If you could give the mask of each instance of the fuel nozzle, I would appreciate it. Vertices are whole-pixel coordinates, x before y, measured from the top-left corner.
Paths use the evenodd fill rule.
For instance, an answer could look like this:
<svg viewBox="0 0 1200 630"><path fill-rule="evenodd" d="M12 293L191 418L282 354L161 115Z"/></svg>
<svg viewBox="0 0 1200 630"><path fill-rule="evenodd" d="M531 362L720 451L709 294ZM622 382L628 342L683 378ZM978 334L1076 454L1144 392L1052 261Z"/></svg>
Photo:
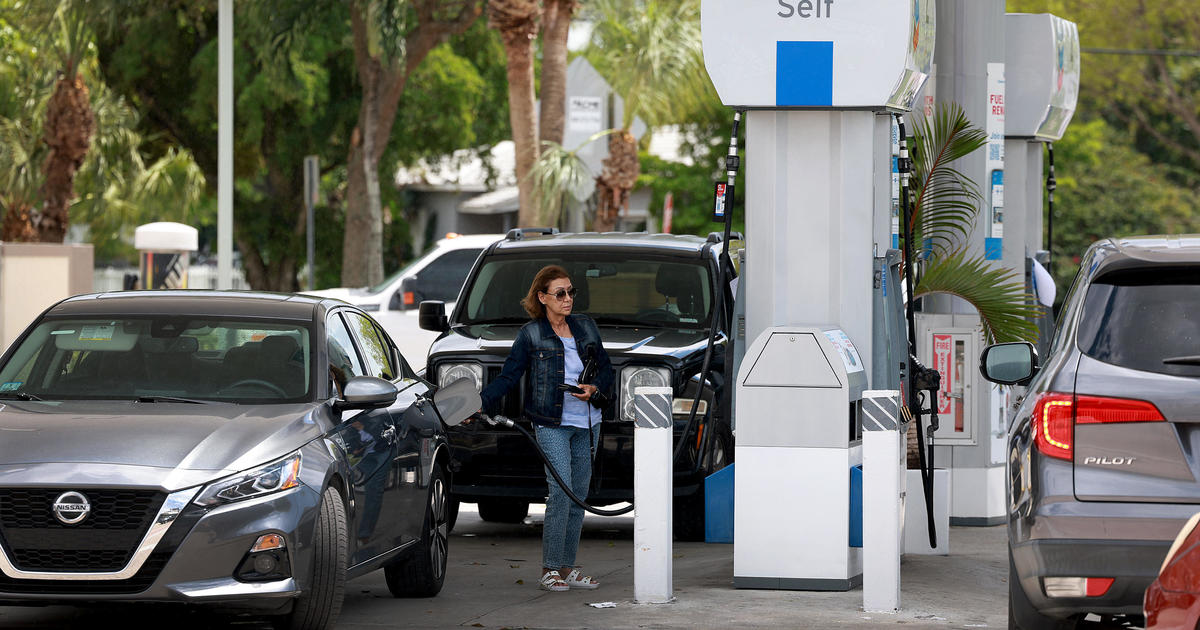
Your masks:
<svg viewBox="0 0 1200 630"><path fill-rule="evenodd" d="M513 421L507 417L499 414L495 415L480 414L483 420L492 426L499 426L507 428L514 428L515 425Z"/></svg>

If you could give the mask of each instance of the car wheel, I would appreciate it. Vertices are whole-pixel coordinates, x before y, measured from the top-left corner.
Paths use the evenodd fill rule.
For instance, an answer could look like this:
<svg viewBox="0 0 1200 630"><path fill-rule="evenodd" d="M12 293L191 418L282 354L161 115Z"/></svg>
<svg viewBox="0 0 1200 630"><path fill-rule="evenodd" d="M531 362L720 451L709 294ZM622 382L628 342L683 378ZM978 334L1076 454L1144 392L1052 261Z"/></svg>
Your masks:
<svg viewBox="0 0 1200 630"><path fill-rule="evenodd" d="M478 504L480 518L485 522L508 523L521 523L528 514L529 502L524 500L502 498L504 499L488 499L480 500Z"/></svg>
<svg viewBox="0 0 1200 630"><path fill-rule="evenodd" d="M335 488L330 487L323 492L313 539L313 571L308 587L294 603L291 613L275 620L275 626L281 630L321 630L331 627L339 613L343 602L346 574L348 538L345 506L342 497Z"/></svg>
<svg viewBox="0 0 1200 630"><path fill-rule="evenodd" d="M416 548L410 553L388 564L384 568L387 586L394 597L433 597L439 593L443 585L447 566L449 525L447 520L448 488L445 482L445 475L441 467L435 467L431 480L421 538Z"/></svg>
<svg viewBox="0 0 1200 630"><path fill-rule="evenodd" d="M1008 626L1009 630L1071 630L1077 627L1076 620L1060 620L1045 616L1036 610L1021 587L1015 568L1015 564L1010 549L1009 554L1009 571Z"/></svg>
<svg viewBox="0 0 1200 630"><path fill-rule="evenodd" d="M675 497L673 509L673 532L676 539L685 542L703 542L705 538L705 497L703 479L697 489L691 496ZM726 427L720 427L714 435L715 439L711 449L704 462L703 470L710 474L723 468L733 460L732 439Z"/></svg>
<svg viewBox="0 0 1200 630"><path fill-rule="evenodd" d="M447 501L447 521L448 531L452 532L456 524L460 508L460 501L456 498L451 497Z"/></svg>

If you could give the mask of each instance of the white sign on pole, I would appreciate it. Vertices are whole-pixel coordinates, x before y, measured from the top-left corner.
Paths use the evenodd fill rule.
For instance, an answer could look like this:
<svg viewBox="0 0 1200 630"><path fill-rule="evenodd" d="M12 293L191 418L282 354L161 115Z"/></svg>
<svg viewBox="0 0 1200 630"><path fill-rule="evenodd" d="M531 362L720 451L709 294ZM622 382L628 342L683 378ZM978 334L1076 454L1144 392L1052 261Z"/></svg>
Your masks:
<svg viewBox="0 0 1200 630"><path fill-rule="evenodd" d="M935 8L933 0L888 1L844 0L779 0L775 2L747 2L743 0L702 0L701 27L706 68L724 105L753 108L851 108L911 110L932 63L935 35Z"/></svg>
<svg viewBox="0 0 1200 630"><path fill-rule="evenodd" d="M988 137L986 161L986 169L989 185L989 229L985 242L985 255L988 260L1001 260L1002 254L1004 191L1005 127L1005 63L987 63L988 96L986 120L986 132Z"/></svg>
<svg viewBox="0 0 1200 630"><path fill-rule="evenodd" d="M598 97L572 96L568 98L567 117L567 126L570 131L589 135L597 133L603 130L603 112L602 99Z"/></svg>

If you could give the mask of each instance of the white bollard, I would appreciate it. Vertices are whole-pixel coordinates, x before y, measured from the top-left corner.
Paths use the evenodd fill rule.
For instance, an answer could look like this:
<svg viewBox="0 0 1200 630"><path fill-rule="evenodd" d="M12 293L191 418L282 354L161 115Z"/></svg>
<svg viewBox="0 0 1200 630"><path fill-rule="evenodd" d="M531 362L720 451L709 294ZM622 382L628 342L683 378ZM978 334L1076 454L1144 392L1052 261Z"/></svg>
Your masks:
<svg viewBox="0 0 1200 630"><path fill-rule="evenodd" d="M673 444L672 389L668 387L643 387L635 389L634 497L635 501L634 543L634 602L639 603L667 603L673 600L672 517L673 481L672 450Z"/></svg>
<svg viewBox="0 0 1200 630"><path fill-rule="evenodd" d="M900 429L907 427L900 422L899 391L864 391L862 403L863 447L863 611L893 613L900 608L900 559L902 544L903 502L903 476L906 465L906 442Z"/></svg>

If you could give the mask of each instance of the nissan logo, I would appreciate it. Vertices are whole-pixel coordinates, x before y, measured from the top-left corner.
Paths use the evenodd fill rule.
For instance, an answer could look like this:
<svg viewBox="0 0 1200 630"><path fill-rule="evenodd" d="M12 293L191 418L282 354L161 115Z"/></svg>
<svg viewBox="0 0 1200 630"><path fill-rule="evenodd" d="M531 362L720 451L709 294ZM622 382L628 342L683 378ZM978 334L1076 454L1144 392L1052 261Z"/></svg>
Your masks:
<svg viewBox="0 0 1200 630"><path fill-rule="evenodd" d="M72 491L59 495L53 503L52 510L56 518L61 522L68 525L76 524L87 518L91 512L91 506L86 496L78 492Z"/></svg>

